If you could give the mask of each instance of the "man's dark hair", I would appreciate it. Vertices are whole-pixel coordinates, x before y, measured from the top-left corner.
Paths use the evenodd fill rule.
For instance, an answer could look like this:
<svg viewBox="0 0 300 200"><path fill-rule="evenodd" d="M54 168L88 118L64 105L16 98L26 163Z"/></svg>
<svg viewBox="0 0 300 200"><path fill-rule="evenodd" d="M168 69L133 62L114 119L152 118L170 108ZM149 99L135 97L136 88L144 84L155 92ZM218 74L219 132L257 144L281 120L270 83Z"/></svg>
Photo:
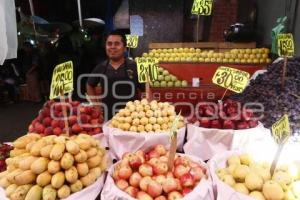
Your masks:
<svg viewBox="0 0 300 200"><path fill-rule="evenodd" d="M122 41L125 47L126 45L126 38L124 32L120 30L114 30L112 31L106 35L105 40L106 41L109 36L114 35L120 36Z"/></svg>

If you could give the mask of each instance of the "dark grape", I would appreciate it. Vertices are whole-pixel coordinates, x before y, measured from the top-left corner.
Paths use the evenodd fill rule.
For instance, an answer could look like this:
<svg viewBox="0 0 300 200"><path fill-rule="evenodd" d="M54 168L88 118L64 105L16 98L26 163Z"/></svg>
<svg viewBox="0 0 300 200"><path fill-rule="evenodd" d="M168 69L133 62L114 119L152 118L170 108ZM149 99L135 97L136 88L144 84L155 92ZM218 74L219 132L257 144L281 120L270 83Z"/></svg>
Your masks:
<svg viewBox="0 0 300 200"><path fill-rule="evenodd" d="M273 63L267 67L267 72L263 74L258 75L255 80L251 80L249 86L245 89L243 93L231 96L230 97L243 103L252 102L258 102L263 104L265 112L264 117L261 121L267 128L271 127L273 123L280 119L284 114L288 114L291 128L293 133L300 133L300 58L292 58L288 60L286 72L286 79L284 88L281 88L281 84L283 65L284 64L283 60L277 63Z"/></svg>

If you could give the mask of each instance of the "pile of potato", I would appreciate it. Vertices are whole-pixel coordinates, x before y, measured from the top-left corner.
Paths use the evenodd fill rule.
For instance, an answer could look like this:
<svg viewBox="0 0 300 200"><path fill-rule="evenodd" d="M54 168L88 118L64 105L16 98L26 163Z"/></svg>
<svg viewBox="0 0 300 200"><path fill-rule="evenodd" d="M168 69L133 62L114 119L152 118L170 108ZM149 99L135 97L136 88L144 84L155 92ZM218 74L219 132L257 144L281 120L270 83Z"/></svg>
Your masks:
<svg viewBox="0 0 300 200"><path fill-rule="evenodd" d="M162 103L155 100L149 102L145 99L140 100L142 101L136 100L133 102L131 101L127 102L126 107L122 109L113 117L109 126L111 127L120 129L124 131L141 132L155 132L168 131L172 126L172 124L176 116L175 107L166 102ZM176 128L180 128L184 127L184 119L181 115L179 121Z"/></svg>
<svg viewBox="0 0 300 200"><path fill-rule="evenodd" d="M300 198L300 167L299 163L294 163L288 166L283 166L277 167L272 177L270 171L270 163L262 162L253 162L251 158L248 154L243 154L241 155L233 155L227 159L227 167L223 169L218 169L216 173L220 180L224 182L230 186L238 192L248 195L257 200L295 200Z"/></svg>
<svg viewBox="0 0 300 200"><path fill-rule="evenodd" d="M6 196L12 200L54 200L68 197L72 193L77 192L94 183L106 168L107 162L105 150L101 148L96 140L90 136L85 134L80 134L76 136L69 137L65 136L56 136L54 135L43 137L37 134L28 134L17 139L13 144L14 148L11 152L10 158L6 159L7 166L7 170L0 174L0 186L6 189Z"/></svg>

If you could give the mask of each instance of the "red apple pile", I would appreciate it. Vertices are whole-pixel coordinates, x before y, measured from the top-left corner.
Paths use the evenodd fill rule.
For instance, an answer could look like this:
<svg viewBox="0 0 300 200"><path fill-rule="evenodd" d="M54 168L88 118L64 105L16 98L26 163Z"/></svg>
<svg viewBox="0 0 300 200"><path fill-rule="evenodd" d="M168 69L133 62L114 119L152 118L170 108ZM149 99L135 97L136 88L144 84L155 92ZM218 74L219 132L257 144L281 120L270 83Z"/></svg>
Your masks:
<svg viewBox="0 0 300 200"><path fill-rule="evenodd" d="M197 163L184 156L176 155L172 171L168 170L168 153L163 145L157 145L156 147L147 153L141 150L134 153L125 153L122 158L122 159L115 167L112 176L117 187L134 198L141 200L173 200L182 198L193 190L195 186L199 183L202 178L206 178L206 169Z"/></svg>
<svg viewBox="0 0 300 200"><path fill-rule="evenodd" d="M74 134L85 133L91 135L97 134L102 132L100 125L102 122L100 114L100 111L96 110L94 107L81 104L79 101L70 101L66 100L66 108L67 112L69 127L69 133ZM38 116L33 120L29 126L28 131L31 133L38 133L45 136L50 135L59 135L63 134L66 130L65 129L65 123L63 119L63 111L62 113L63 108L61 102L57 102L50 100L45 103L43 107L39 112Z"/></svg>
<svg viewBox="0 0 300 200"><path fill-rule="evenodd" d="M2 172L6 170L6 164L5 162L6 158L10 157L10 152L13 148L13 147L7 144L4 144L0 143L0 172Z"/></svg>
<svg viewBox="0 0 300 200"><path fill-rule="evenodd" d="M211 103L206 104L202 102L197 112L199 112L192 118L191 122L199 121L199 126L204 128L227 129L232 129L236 130L252 128L258 126L258 121L255 119L253 111L242 104L236 101L230 100L232 99L228 99L221 103L215 103L217 104Z"/></svg>

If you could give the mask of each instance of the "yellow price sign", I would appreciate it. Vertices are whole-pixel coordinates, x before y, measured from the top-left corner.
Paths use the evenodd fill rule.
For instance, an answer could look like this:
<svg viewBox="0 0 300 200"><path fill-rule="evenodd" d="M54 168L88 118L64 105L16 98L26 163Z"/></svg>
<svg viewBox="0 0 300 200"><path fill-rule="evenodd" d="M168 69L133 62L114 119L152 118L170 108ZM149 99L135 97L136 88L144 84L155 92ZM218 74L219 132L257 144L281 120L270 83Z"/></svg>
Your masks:
<svg viewBox="0 0 300 200"><path fill-rule="evenodd" d="M278 55L282 57L293 57L294 55L294 44L293 35L290 33L286 34L278 34L277 37Z"/></svg>
<svg viewBox="0 0 300 200"><path fill-rule="evenodd" d="M53 72L52 80L50 90L50 99L53 99L61 95L61 90L64 94L67 93L68 93L74 90L73 83L73 65L72 61L68 61L68 62L63 63L56 66Z"/></svg>
<svg viewBox="0 0 300 200"><path fill-rule="evenodd" d="M148 77L150 79L148 80L152 82L158 79L158 59L154 58L136 58L137 64L138 82L143 83L147 82Z"/></svg>
<svg viewBox="0 0 300 200"><path fill-rule="evenodd" d="M213 77L212 82L215 84L235 92L238 93L242 93L245 88L247 84L250 77L250 74L247 72L232 68L228 67L220 66L216 71Z"/></svg>
<svg viewBox="0 0 300 200"><path fill-rule="evenodd" d="M278 144L282 143L286 138L290 136L290 131L288 115L286 113L284 116L272 125L272 134Z"/></svg>
<svg viewBox="0 0 300 200"><path fill-rule="evenodd" d="M137 48L138 44L138 42L139 36L135 35L126 35L126 42L127 42L126 46L130 48Z"/></svg>
<svg viewBox="0 0 300 200"><path fill-rule="evenodd" d="M194 0L192 7L191 13L193 14L200 15L204 15L206 16L211 15L212 11L212 8L213 0Z"/></svg>

